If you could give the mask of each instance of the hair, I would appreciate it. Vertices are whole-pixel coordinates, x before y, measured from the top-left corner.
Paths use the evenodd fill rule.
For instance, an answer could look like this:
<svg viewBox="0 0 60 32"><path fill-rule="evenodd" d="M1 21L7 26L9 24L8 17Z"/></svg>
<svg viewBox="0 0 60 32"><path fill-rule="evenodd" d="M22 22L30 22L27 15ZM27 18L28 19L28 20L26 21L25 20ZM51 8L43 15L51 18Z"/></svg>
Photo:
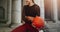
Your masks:
<svg viewBox="0 0 60 32"><path fill-rule="evenodd" d="M34 3L34 0L31 1Z"/></svg>

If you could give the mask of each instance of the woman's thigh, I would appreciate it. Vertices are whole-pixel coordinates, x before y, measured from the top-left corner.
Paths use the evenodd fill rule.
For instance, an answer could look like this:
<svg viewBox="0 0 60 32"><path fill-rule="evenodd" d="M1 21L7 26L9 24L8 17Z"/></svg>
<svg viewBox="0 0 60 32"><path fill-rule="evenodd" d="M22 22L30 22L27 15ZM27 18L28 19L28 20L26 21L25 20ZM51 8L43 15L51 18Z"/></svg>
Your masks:
<svg viewBox="0 0 60 32"><path fill-rule="evenodd" d="M38 30L31 25L27 25L27 27L26 27L28 31L33 32L40 32Z"/></svg>

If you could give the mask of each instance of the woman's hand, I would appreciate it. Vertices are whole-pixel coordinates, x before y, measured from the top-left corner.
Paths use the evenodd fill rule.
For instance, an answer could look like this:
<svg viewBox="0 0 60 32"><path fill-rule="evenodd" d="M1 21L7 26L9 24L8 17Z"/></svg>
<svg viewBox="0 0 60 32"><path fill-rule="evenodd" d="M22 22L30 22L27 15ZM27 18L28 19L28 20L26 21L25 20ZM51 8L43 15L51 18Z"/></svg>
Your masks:
<svg viewBox="0 0 60 32"><path fill-rule="evenodd" d="M27 16L26 17L27 19L33 21L33 18L35 17Z"/></svg>

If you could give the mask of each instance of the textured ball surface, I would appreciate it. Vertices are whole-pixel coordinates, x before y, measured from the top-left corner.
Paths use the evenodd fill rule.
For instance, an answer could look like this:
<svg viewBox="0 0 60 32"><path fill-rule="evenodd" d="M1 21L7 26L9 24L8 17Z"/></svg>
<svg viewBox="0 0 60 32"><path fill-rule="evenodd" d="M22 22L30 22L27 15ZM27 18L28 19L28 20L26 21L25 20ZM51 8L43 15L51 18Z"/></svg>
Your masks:
<svg viewBox="0 0 60 32"><path fill-rule="evenodd" d="M35 26L37 27L35 28L43 28L44 26L44 20L40 17L35 17L33 20L32 24Z"/></svg>

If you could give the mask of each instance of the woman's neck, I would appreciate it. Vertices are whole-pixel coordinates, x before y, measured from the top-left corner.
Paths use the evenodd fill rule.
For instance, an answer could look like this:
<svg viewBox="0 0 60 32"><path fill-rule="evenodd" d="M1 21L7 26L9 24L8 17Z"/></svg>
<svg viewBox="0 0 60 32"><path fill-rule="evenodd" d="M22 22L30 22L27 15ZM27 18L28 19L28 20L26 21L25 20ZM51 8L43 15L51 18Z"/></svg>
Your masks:
<svg viewBox="0 0 60 32"><path fill-rule="evenodd" d="M35 3L30 3L29 7L30 6L33 6L34 4Z"/></svg>

